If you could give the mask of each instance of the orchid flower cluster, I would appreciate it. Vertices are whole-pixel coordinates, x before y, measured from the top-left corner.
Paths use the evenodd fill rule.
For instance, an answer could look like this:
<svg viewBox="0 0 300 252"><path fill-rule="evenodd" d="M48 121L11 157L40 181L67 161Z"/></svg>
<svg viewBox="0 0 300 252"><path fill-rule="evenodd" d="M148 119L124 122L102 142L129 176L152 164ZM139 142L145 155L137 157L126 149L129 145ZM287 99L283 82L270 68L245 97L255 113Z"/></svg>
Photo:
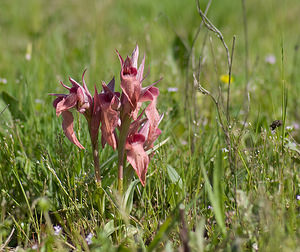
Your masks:
<svg viewBox="0 0 300 252"><path fill-rule="evenodd" d="M102 81L102 92L98 93L96 86L93 97L88 89L84 79L85 71L82 76L82 86L72 78L68 78L73 87L68 87L61 82L61 85L69 91L69 94L50 94L57 97L53 103L57 116L62 116L62 126L64 133L69 140L81 149L84 149L74 133L73 123L74 119L71 110L75 108L79 113L83 114L87 121L92 145L96 180L99 185L101 181L99 159L98 141L99 129L101 124L101 139L102 149L107 144L118 151L118 184L119 192L123 192L123 170L126 165L126 161L130 164L135 171L142 185L145 186L147 170L150 158L146 151L153 147L155 141L161 133L161 131L158 126L162 118L159 114L156 108L159 92L158 88L154 86L157 82L147 87L142 87L145 59L145 55L139 67L138 62L139 50L137 45L131 56L124 60L117 50L117 52L121 65L120 77L122 94L114 91L115 83L114 77L108 84ZM143 102L149 102L142 111L141 110Z"/></svg>

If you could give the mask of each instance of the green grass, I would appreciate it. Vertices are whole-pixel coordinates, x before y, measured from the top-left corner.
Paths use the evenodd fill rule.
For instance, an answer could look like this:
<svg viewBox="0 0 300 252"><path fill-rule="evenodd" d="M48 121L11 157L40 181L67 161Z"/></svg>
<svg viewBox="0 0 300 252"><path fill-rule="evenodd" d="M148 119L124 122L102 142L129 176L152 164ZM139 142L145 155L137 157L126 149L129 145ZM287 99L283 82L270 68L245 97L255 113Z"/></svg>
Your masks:
<svg viewBox="0 0 300 252"><path fill-rule="evenodd" d="M0 6L0 145L0 250L30 250L36 247L41 251L68 251L73 249L90 251L177 251L185 246L185 233L191 251L255 251L256 247L261 251L299 251L300 238L300 201L296 199L300 193L299 166L300 158L300 125L299 96L300 92L299 57L299 19L300 5L298 0L286 0L246 1L248 37L250 110L245 129L241 132L246 113L245 90L246 83L245 58L246 53L243 22L242 1L213 0L207 16L222 33L231 53L232 36L236 35L232 72L234 78L230 92L230 128L225 118L226 110L227 84L220 83L219 76L228 73L226 54L219 39L203 26L194 47L195 66L190 63L188 77L186 56L201 20L194 1L133 1L95 1L40 1L36 0L18 1L2 0ZM127 192L127 203L122 205L117 194L117 158L109 147L101 151L103 189L96 188L89 138L85 121L76 117L76 134L87 150L81 151L64 137L61 127L61 118L56 118L50 93L64 91L58 81L67 82L68 75L79 81L83 70L87 67L86 80L91 91L96 83L99 90L102 79L107 82L115 75L119 84L119 63L115 48L123 55L130 54L137 43L146 56L146 69L151 69L145 85L164 77L158 85L160 92L158 107L164 118L160 126L163 132L156 143L169 139L156 153L150 162L146 187L134 180ZM201 55L202 65L197 81L215 97L220 97L220 113L228 139L222 129L215 105L208 95L201 94L193 84L193 72L198 73L197 61ZM269 126L275 120L283 120L283 125L272 133ZM277 57L274 65L264 62L268 53ZM25 60L26 50L32 45L31 61ZM55 235L53 227L59 225L63 229L59 236ZM88 245L85 239L89 233L93 233L92 244ZM179 92L169 93L168 87L177 87ZM201 1L203 11L208 1ZM231 152L227 152L229 144L233 147Z"/></svg>

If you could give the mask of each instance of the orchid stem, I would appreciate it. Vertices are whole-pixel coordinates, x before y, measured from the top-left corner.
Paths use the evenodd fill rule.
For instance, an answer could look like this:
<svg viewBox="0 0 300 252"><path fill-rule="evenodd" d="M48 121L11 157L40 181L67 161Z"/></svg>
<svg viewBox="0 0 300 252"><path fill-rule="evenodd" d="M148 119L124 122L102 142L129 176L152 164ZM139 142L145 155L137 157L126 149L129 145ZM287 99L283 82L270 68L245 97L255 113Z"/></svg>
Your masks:
<svg viewBox="0 0 300 252"><path fill-rule="evenodd" d="M95 175L97 187L101 187L101 180L100 169L99 154L98 139L98 135L96 139L97 140L93 140L92 138L92 145L93 157L94 163Z"/></svg>
<svg viewBox="0 0 300 252"><path fill-rule="evenodd" d="M130 116L126 115L123 118L121 125L120 133L119 137L118 150L118 191L120 195L123 195L123 181L124 169L124 165L126 165L126 159L125 148L126 140L128 133L129 128L131 121Z"/></svg>
<svg viewBox="0 0 300 252"><path fill-rule="evenodd" d="M124 146L125 148L124 144L122 149L122 147L118 147L118 191L121 196L123 193L123 167L124 151ZM121 146L120 144L119 146Z"/></svg>

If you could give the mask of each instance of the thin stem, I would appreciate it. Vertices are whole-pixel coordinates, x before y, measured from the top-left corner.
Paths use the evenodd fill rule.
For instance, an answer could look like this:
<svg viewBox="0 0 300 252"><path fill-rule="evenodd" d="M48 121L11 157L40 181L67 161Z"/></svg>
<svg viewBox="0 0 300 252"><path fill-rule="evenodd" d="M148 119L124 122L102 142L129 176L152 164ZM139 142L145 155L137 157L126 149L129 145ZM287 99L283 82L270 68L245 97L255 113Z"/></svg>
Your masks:
<svg viewBox="0 0 300 252"><path fill-rule="evenodd" d="M281 148L282 154L284 153L284 149L285 129L285 125L287 109L287 98L288 100L287 94L288 96L286 85L285 77L284 58L284 45L283 40L282 38L281 45L281 71L282 89L282 107L281 111L282 115L282 136L281 141L282 143ZM282 172L282 169L281 170Z"/></svg>
<svg viewBox="0 0 300 252"><path fill-rule="evenodd" d="M97 186L101 187L101 180L100 169L99 154L98 139L98 135L97 138L93 140L94 139L90 139L92 140L92 146L93 156L94 164L95 174L96 182Z"/></svg>
<svg viewBox="0 0 300 252"><path fill-rule="evenodd" d="M193 91L198 87L193 85L191 90L190 83L190 73L189 75L190 65L192 70L196 69L195 68L195 58L194 51L197 39L198 39L201 29L203 26L203 20L202 20L199 25L195 35L193 39L191 47L188 51L188 57L186 66L185 77L185 84L186 88L185 95L185 108L187 104L191 108L187 111L190 111L190 118L192 122L196 121L197 115L196 96L196 92ZM212 0L208 0L210 1L206 4L205 15L207 14L211 4ZM192 138L191 145L191 149L192 153L194 152L195 144L195 138ZM195 125L193 122L192 127L192 132L195 132ZM189 96L191 99L190 104L188 104L189 102ZM206 44L203 44L203 48L204 46ZM204 41L206 42L206 38Z"/></svg>
<svg viewBox="0 0 300 252"><path fill-rule="evenodd" d="M229 77L228 83L227 96L227 97L226 114L228 123L230 126L230 116L229 112L230 100L230 88L231 84L232 68L233 57L235 45L235 38L237 37L233 36L232 48L231 53L231 57L229 62L230 62L228 67Z"/></svg>
<svg viewBox="0 0 300 252"><path fill-rule="evenodd" d="M186 87L185 102L189 101L188 100L189 92L189 74L190 64L192 60L192 69L194 69L194 49L195 45L200 33L201 29L203 25L203 20L202 20L199 26L193 39L191 47L188 51L188 61L187 59L185 82ZM212 0L211 0L207 3L205 11L205 15L207 14L211 4ZM193 91L195 87L194 86L191 95L194 96L193 98L195 101L195 92L193 92ZM192 108L195 110L195 107ZM188 48L187 46L186 48ZM203 46L204 48L204 45Z"/></svg>
<svg viewBox="0 0 300 252"><path fill-rule="evenodd" d="M221 41L225 49L227 55L227 59L228 67L230 64L230 55L228 47L221 32L215 27L202 11L200 7L200 1L198 0L197 3L197 9L199 14L202 19L204 24L207 28L208 29L216 34L216 35Z"/></svg>
<svg viewBox="0 0 300 252"><path fill-rule="evenodd" d="M246 0L241 0L242 2L243 23L244 27L244 31L245 49L245 76L246 80L245 91L245 98L243 107L246 109L246 113L240 133L237 139L237 144L239 144L241 136L242 136L246 123L248 119L250 108L250 101L249 86L250 82L249 75L249 57L248 28L247 19L246 4Z"/></svg>
<svg viewBox="0 0 300 252"><path fill-rule="evenodd" d="M121 127L120 132L118 146L118 191L121 196L123 193L123 183L124 167L126 164L125 146L129 128L130 124L131 121L130 116L126 115L125 114L121 123Z"/></svg>
<svg viewBox="0 0 300 252"><path fill-rule="evenodd" d="M124 155L124 148L118 148L118 191L121 196L123 193L123 179L124 167L123 163Z"/></svg>
<svg viewBox="0 0 300 252"><path fill-rule="evenodd" d="M214 67L215 72L216 76L216 80L217 79L219 78L219 74L217 64L217 60L215 56L214 50L212 42L212 38L213 37L209 36L209 39L211 51ZM222 88L221 87L220 82L218 82L218 95L217 100L220 105L219 107L222 109L224 106L224 100L222 92ZM223 111L222 112L223 114Z"/></svg>

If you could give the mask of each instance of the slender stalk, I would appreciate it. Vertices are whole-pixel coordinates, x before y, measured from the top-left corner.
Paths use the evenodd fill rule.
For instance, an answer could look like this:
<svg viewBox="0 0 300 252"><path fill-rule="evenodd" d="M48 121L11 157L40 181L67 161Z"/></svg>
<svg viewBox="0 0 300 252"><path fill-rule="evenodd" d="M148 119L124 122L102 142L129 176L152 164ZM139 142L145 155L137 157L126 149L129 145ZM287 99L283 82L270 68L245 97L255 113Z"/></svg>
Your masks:
<svg viewBox="0 0 300 252"><path fill-rule="evenodd" d="M201 29L203 26L203 21L201 21L200 25L199 25L195 35L192 42L191 48L186 50L188 50L188 56L185 73L185 84L186 88L185 97L185 106L190 105L190 109L187 110L190 111L190 117L191 121L196 121L197 115L197 108L196 103L197 105L196 98L196 92L193 91L198 87L194 85L193 85L191 91L190 88L190 72L189 74L190 66L192 65L191 69L194 70L195 68L195 58L194 51L197 39L198 39ZM195 140L196 139L192 137L191 145L191 149L192 153L194 152ZM206 6L205 11L205 15L207 14L211 4L212 0L209 0L209 1ZM196 125L192 124L192 132L195 132L195 126ZM191 104L186 104L190 101L189 100L189 96L191 99ZM204 43L202 48L203 49L204 47Z"/></svg>
<svg viewBox="0 0 300 252"><path fill-rule="evenodd" d="M95 173L96 183L98 187L101 187L101 180L100 169L99 154L98 139L98 135L97 138L93 140L94 139L90 139L92 140L92 148L94 164Z"/></svg>
<svg viewBox="0 0 300 252"><path fill-rule="evenodd" d="M235 45L235 38L237 37L233 36L232 48L230 62L229 60L228 71L229 78L228 82L227 97L226 114L227 119L229 126L230 124L230 116L229 112L230 100L230 90L231 84L232 68L233 57Z"/></svg>
<svg viewBox="0 0 300 252"><path fill-rule="evenodd" d="M125 146L129 128L131 120L129 115L125 114L122 118L120 133L119 137L118 148L118 191L121 196L123 193L123 183L124 167L126 163Z"/></svg>
<svg viewBox="0 0 300 252"><path fill-rule="evenodd" d="M282 106L281 110L282 116L281 121L282 119L282 126L281 149L282 154L284 153L284 149L285 131L285 127L287 108L288 95L287 91L285 77L284 58L284 45L283 40L282 38L281 45L281 71L282 89ZM282 172L282 169L281 170Z"/></svg>
<svg viewBox="0 0 300 252"><path fill-rule="evenodd" d="M246 8L246 0L241 0L242 2L243 23L244 27L244 31L245 49L245 76L246 80L245 91L245 95L244 104L243 106L246 111L246 115L245 115L242 127L240 131L240 133L237 139L237 144L239 144L241 136L242 136L246 123L248 119L250 108L250 101L249 86L250 82L249 77L249 52L248 33L247 15Z"/></svg>
<svg viewBox="0 0 300 252"><path fill-rule="evenodd" d="M123 163L124 155L124 148L118 148L118 191L121 196L123 193L123 179L124 167Z"/></svg>

